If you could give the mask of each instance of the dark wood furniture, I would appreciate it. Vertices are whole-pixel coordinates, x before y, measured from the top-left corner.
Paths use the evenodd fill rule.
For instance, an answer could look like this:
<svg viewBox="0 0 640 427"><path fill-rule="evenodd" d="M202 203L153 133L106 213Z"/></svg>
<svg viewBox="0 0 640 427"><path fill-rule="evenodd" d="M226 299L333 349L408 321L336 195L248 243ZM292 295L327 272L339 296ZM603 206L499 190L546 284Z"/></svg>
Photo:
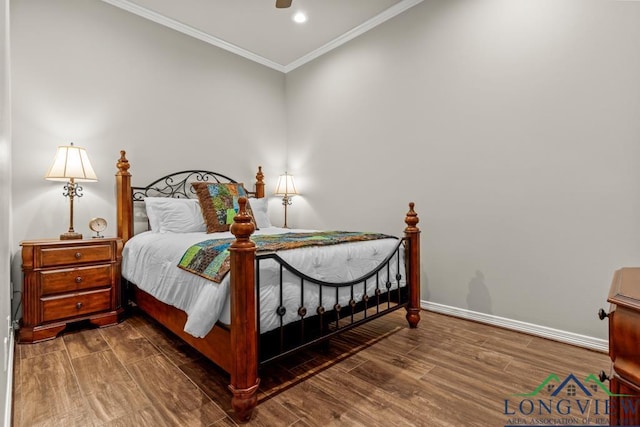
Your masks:
<svg viewBox="0 0 640 427"><path fill-rule="evenodd" d="M608 315L601 309L600 318L609 317L609 354L613 365L613 374L610 379L610 390L612 394L610 404L610 425L621 426L635 426L640 425L640 268L623 268L615 272L608 297L611 307Z"/></svg>
<svg viewBox="0 0 640 427"><path fill-rule="evenodd" d="M22 267L24 275L24 305L19 336L20 342L35 342L53 338L67 327L69 323L87 320L98 327L117 323L122 312L120 290L120 267L122 247L122 240L118 238L101 238L84 240L31 240L22 242Z"/></svg>
<svg viewBox="0 0 640 427"><path fill-rule="evenodd" d="M230 326L218 324L203 338L196 338L183 331L187 315L182 311L162 302L133 286L134 300L140 308L226 371L230 376L229 388L232 393L231 404L238 421L245 422L250 419L257 402L257 392L260 382L258 374L261 350L265 347L257 325L259 316L256 298L256 247L250 238L255 229L245 209L246 200L240 198L240 211L231 227L231 233L237 238L230 247L231 257L230 284ZM406 227L404 240L406 272L406 299L390 309L374 308L374 314L364 316L364 320L353 322L346 327L337 324L334 332L322 336L304 345L317 343L337 333L400 308L406 308L406 317L410 327L415 328L420 320L420 231L417 226L419 219L410 202L410 209L405 218ZM155 194L173 194L174 190L157 189L158 185L175 182L173 175L162 178L146 187L131 187L130 165L124 150L117 163L116 183L118 236L126 243L133 235L133 188L146 194L148 189L153 189ZM259 167L253 197L264 198L265 192L262 171ZM360 302L351 301L348 308L342 306L342 310L354 309L364 304L366 312L369 302L364 300ZM184 187L189 185L179 181L179 196L168 195L168 197L184 197ZM185 171L200 176L200 172L211 173L204 171ZM212 179L216 180L224 175L214 174ZM336 304L332 312L340 311L340 306ZM378 294L370 300L379 299ZM303 316L302 327L306 324ZM325 308L319 307L323 314Z"/></svg>

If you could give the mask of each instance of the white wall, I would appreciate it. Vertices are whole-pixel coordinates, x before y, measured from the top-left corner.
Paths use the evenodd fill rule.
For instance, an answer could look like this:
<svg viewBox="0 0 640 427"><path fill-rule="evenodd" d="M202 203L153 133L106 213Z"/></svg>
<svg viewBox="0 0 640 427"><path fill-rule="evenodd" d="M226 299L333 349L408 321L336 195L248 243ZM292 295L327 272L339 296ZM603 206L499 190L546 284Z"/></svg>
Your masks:
<svg viewBox="0 0 640 427"><path fill-rule="evenodd" d="M596 319L597 308L604 307L613 271L621 266L638 265L640 254L640 3L591 0L428 0L332 52L286 75L289 154L289 168L304 196L296 199L290 211L291 222L316 227L338 227L401 232L407 202L415 201L422 228L423 300L600 338L607 338L606 323Z"/></svg>
<svg viewBox="0 0 640 427"><path fill-rule="evenodd" d="M273 186L284 164L285 141L284 76L280 73L149 21L97 0L14 0L12 4L13 82L13 177L14 249L18 251L18 242L25 239L57 236L69 228L68 199L62 196L62 183L43 180L58 145L72 142L87 149L100 182L84 184L84 196L75 202L75 229L89 237L88 220L96 216L105 217L109 223L107 234L115 234L114 175L120 148L127 151L135 184L142 185L169 172L193 168L212 169L252 184L259 163Z"/></svg>
<svg viewBox="0 0 640 427"><path fill-rule="evenodd" d="M11 414L11 408L10 403L12 386L11 381L13 369L11 365L12 344L12 329L8 327L6 319L10 317L11 303L10 269L11 217L11 126L9 52L10 48L9 25L9 0L0 0L0 19L2 31L0 31L0 234L2 241L0 245L0 340L2 347L0 361L3 365L0 371L0 419L6 426Z"/></svg>

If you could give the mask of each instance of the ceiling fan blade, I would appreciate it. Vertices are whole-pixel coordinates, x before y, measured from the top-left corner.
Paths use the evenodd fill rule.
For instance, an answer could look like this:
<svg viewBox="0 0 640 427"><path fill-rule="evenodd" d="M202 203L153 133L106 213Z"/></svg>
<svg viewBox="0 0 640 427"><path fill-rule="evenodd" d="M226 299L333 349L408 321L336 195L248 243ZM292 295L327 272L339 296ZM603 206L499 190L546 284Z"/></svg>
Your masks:
<svg viewBox="0 0 640 427"><path fill-rule="evenodd" d="M292 0L276 0L276 8L287 8L291 6L292 2Z"/></svg>

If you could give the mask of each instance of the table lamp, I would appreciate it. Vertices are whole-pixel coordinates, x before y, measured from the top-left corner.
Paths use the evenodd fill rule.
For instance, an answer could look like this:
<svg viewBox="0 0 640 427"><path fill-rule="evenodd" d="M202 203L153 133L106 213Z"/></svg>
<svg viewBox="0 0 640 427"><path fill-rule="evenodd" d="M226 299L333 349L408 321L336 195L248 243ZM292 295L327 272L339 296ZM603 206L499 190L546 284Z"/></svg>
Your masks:
<svg viewBox="0 0 640 427"><path fill-rule="evenodd" d="M282 199L282 203L284 207L284 224L283 228L288 228L287 223L287 207L292 204L292 196L298 194L295 187L293 176L285 172L285 174L279 176L279 179L277 185L276 190L274 194L283 196Z"/></svg>
<svg viewBox="0 0 640 427"><path fill-rule="evenodd" d="M75 197L82 197L82 187L75 182L86 182L97 181L97 177L92 167L85 149L74 145L71 142L70 145L57 147L57 151L53 161L45 177L48 180L68 182L65 184L63 196L69 197L70 211L69 231L60 235L60 240L82 239L82 234L74 231L73 224L73 202Z"/></svg>

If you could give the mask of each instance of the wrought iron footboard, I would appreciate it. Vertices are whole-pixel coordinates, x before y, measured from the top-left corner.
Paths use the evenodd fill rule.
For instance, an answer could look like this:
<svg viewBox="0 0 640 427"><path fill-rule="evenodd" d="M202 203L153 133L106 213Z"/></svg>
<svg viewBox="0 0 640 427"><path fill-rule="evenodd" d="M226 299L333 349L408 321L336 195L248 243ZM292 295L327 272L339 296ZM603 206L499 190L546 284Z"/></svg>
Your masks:
<svg viewBox="0 0 640 427"><path fill-rule="evenodd" d="M279 264L278 304L274 312L279 318L279 326L260 335L258 349L260 365L268 363L306 347L317 344L330 338L335 335L374 319L380 316L408 305L409 301L409 288L404 281L408 277L407 266L402 255L410 241L400 238L393 251L375 268L357 279L341 283L332 283L321 281L297 270L274 252L265 253L256 255L256 279L258 332L260 330L261 294L260 263L270 260ZM283 278L285 274L292 276L299 282L299 293L296 297L299 302L296 315L297 320L290 322L283 320L288 311L285 305L285 286ZM317 304L310 307L305 299L305 290L311 287L318 293Z"/></svg>

